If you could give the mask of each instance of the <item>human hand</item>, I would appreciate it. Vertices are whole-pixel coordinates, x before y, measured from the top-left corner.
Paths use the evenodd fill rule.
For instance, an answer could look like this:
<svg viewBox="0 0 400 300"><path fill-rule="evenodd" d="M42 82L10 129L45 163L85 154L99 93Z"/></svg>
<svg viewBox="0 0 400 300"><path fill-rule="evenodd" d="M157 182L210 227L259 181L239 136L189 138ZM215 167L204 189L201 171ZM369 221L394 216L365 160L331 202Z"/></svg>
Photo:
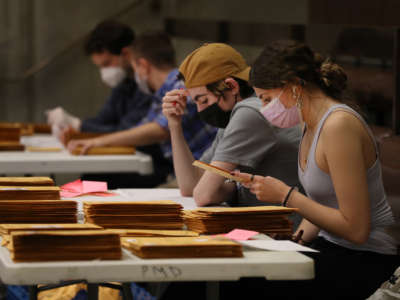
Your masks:
<svg viewBox="0 0 400 300"><path fill-rule="evenodd" d="M57 137L62 143L65 147L66 147L69 141L70 141L74 134L78 133L78 131L71 127L65 127L67 128L63 128L58 134Z"/></svg>
<svg viewBox="0 0 400 300"><path fill-rule="evenodd" d="M74 150L79 149L81 149L80 150L79 154L82 155L86 154L90 148L96 147L103 146L103 143L102 143L100 138L94 138L90 139L86 139L72 140L68 143L67 148L70 153L74 153Z"/></svg>
<svg viewBox="0 0 400 300"><path fill-rule="evenodd" d="M275 178L269 176L265 177L257 175L253 175L248 173L243 173L237 170L232 172L232 175L240 177L246 180L242 185L249 189L251 193L255 194L256 198L261 201L266 202L277 204L282 204L286 195L291 188L281 181Z"/></svg>
<svg viewBox="0 0 400 300"><path fill-rule="evenodd" d="M61 107L56 107L56 108L49 110L45 112L47 116L47 123L51 125L52 125L53 128L58 128L60 131L67 127L71 127L75 129L75 130L79 130L81 125L81 121L79 118L72 115L67 112Z"/></svg>
<svg viewBox="0 0 400 300"><path fill-rule="evenodd" d="M164 116L167 118L169 126L176 126L181 124L181 119L185 112L187 101L188 91L181 89L176 89L166 93L166 94L163 98L163 102L162 107Z"/></svg>

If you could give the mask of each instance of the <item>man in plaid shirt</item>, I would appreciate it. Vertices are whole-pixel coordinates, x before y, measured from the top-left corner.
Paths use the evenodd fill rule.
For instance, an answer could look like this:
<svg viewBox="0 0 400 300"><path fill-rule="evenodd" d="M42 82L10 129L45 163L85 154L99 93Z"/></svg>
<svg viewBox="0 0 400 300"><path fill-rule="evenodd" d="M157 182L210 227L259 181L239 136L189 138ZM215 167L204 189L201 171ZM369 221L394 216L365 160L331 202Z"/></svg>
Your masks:
<svg viewBox="0 0 400 300"><path fill-rule="evenodd" d="M92 139L70 141L67 148L71 151L77 147L82 147L82 154L92 147L114 145L124 145L143 146L156 144L160 144L163 155L170 163L172 159L172 154L168 122L162 112L162 98L168 91L181 88L184 88L183 82L178 79L178 71L175 67L175 52L168 36L160 32L151 32L138 37L133 43L131 50L131 62L135 72L135 78L139 89L146 93L155 95L157 100L153 102L148 113L136 127ZM199 158L202 154L211 144L214 139L216 132L216 128L206 124L198 117L196 106L193 102L190 102L181 118L184 125L184 135L190 149L196 158ZM157 162L154 163L157 169Z"/></svg>

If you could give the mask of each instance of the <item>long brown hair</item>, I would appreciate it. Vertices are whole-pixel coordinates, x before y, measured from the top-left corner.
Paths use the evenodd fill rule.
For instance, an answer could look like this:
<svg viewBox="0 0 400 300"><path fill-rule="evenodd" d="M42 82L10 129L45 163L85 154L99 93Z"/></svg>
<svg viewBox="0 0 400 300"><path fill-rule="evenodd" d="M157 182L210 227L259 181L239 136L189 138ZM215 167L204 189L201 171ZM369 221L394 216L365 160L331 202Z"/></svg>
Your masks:
<svg viewBox="0 0 400 300"><path fill-rule="evenodd" d="M275 41L265 47L252 66L250 73L250 84L255 87L265 89L269 89L282 87L287 84L301 82L307 85L311 84L322 90L326 95L331 97L340 102L347 103L349 102L344 93L347 86L347 76L344 71L340 66L329 59L325 59L320 55L314 52L305 44L290 40Z"/></svg>

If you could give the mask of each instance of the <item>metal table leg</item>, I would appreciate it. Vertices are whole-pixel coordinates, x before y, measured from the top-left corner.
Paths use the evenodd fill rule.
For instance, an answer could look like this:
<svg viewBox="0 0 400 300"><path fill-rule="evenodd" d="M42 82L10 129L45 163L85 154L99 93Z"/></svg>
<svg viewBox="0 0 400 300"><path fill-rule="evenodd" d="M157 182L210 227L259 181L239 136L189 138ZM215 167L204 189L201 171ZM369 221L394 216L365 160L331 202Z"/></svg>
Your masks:
<svg viewBox="0 0 400 300"><path fill-rule="evenodd" d="M98 294L99 288L98 284L88 283L87 286L88 296L88 300L98 300Z"/></svg>
<svg viewBox="0 0 400 300"><path fill-rule="evenodd" d="M122 284L122 296L123 300L134 300L133 297L131 289L131 284L128 282Z"/></svg>
<svg viewBox="0 0 400 300"><path fill-rule="evenodd" d="M38 293L38 289L37 285L31 285L33 286L29 286L29 300L37 300Z"/></svg>

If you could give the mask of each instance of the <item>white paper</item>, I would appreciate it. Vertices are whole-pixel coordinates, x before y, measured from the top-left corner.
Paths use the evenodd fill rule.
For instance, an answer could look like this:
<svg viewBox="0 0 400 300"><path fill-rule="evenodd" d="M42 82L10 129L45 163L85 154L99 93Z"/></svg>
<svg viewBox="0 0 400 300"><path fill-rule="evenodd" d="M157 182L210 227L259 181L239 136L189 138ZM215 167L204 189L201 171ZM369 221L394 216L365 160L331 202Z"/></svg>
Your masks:
<svg viewBox="0 0 400 300"><path fill-rule="evenodd" d="M36 147L45 148L64 148L64 147L61 142L57 140L57 138L51 135L36 135L32 136L27 136L21 137L21 143L25 145L26 146Z"/></svg>
<svg viewBox="0 0 400 300"><path fill-rule="evenodd" d="M167 200L171 200L177 203L182 205L184 209L194 209L198 208L193 198L191 197L185 197L181 196L179 189L118 189L117 192L121 195L125 197L130 201L152 201Z"/></svg>
<svg viewBox="0 0 400 300"><path fill-rule="evenodd" d="M266 250L275 251L291 251L314 252L320 252L318 251L313 249L287 240L250 240L246 241L240 241L241 244L248 247Z"/></svg>

